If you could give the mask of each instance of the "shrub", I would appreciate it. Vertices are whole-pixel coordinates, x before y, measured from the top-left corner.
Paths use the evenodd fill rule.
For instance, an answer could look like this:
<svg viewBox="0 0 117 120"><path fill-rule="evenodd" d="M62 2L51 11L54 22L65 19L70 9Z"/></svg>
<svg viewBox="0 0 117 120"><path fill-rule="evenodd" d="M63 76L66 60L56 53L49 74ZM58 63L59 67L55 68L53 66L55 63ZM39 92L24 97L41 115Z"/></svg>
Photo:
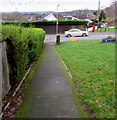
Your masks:
<svg viewBox="0 0 117 120"><path fill-rule="evenodd" d="M7 45L7 53L9 65L10 75L10 81L11 85L15 85L14 84L22 79L25 73L27 68L29 65L30 64L37 59L41 50L45 36L45 31L41 29L37 28L24 28L20 26L7 25L3 25L2 28L3 40L6 41Z"/></svg>
<svg viewBox="0 0 117 120"><path fill-rule="evenodd" d="M56 21L5 21L7 22L2 22L2 24L11 24L20 25L18 24L25 26L32 26L45 25L56 25ZM88 21L82 20L60 20L57 22L61 25L87 25Z"/></svg>

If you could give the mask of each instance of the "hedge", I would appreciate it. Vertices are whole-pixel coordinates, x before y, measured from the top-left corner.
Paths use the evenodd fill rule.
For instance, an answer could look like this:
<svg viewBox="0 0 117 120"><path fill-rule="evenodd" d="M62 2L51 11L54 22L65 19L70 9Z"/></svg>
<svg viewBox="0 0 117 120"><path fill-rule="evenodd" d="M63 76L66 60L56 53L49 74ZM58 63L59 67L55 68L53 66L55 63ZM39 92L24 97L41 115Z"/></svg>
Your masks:
<svg viewBox="0 0 117 120"><path fill-rule="evenodd" d="M26 28L19 26L7 25L3 25L2 28L2 38L7 44L7 54L9 66L10 76L10 81L11 85L17 84L15 83L19 81L20 81L23 77L27 69L31 63L37 59L42 48L45 36L45 31L43 29L35 28Z"/></svg>
<svg viewBox="0 0 117 120"><path fill-rule="evenodd" d="M2 24L13 24L18 25L19 24L25 26L29 26L33 25L31 26L45 25L56 25L56 21L5 21L7 22L2 22ZM82 20L59 20L58 23L60 25L87 25L88 21Z"/></svg>

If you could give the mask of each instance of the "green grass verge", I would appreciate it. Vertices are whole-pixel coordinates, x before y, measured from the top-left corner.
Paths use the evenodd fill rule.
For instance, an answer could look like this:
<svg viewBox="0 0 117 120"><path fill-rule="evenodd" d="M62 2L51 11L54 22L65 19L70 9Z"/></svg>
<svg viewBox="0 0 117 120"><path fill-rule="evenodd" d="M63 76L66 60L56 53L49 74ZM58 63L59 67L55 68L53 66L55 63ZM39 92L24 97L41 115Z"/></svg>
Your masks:
<svg viewBox="0 0 117 120"><path fill-rule="evenodd" d="M44 51L43 53L45 46L45 44L42 50L39 58L36 63L32 68L27 77L27 81L24 83L23 84L21 87L24 89L23 98L23 102L18 109L16 113L15 118L28 118L27 114L26 114L30 105L32 98L32 97L34 93L33 88L32 90L32 86L31 86L33 81L32 81L35 75L35 72L38 67L39 67L40 63L43 59L44 55Z"/></svg>
<svg viewBox="0 0 117 120"><path fill-rule="evenodd" d="M117 26L114 27L116 28L108 28L110 27L104 28L99 28L101 29L94 31L97 32L106 32L117 31Z"/></svg>
<svg viewBox="0 0 117 120"><path fill-rule="evenodd" d="M72 74L74 80L74 84L79 86L80 90L80 95L83 101L90 106L91 110L94 112L96 117L99 118L114 118L115 116L115 44L107 44L99 43L102 41L77 41L75 42L65 42L61 43L61 45L55 47L55 48L60 56L62 57L69 69Z"/></svg>
<svg viewBox="0 0 117 120"><path fill-rule="evenodd" d="M77 107L80 113L81 118L86 118L90 118L90 115L86 112L88 111L84 111L84 109L83 105L82 100L79 93L78 94L78 90L74 85L74 83L71 78L69 74L68 75L69 70L66 69L61 60L61 58L62 57L58 56L59 59L62 67L66 72L66 73L68 80L68 81L72 88L73 92L75 96L75 98L74 98L76 103L76 107ZM57 49L54 49L56 54L58 55L57 51L55 50ZM89 119L89 120L90 120L91 119Z"/></svg>

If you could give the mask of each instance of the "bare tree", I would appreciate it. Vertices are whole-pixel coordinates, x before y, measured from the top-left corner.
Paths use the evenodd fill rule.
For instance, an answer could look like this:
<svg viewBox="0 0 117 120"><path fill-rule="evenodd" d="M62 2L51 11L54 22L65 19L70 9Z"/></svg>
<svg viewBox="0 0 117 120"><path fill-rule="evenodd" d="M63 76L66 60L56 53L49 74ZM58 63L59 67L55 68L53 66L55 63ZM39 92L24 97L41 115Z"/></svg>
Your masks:
<svg viewBox="0 0 117 120"><path fill-rule="evenodd" d="M12 20L10 21L16 21L14 20L20 21L24 20L24 15L18 12L14 12L10 13L2 13L2 19L5 20L10 20L8 21Z"/></svg>
<svg viewBox="0 0 117 120"><path fill-rule="evenodd" d="M105 10L104 10L106 14L107 17L115 17L116 13L115 14L116 11L115 6L117 2L116 0L113 0L113 1L109 7L105 8Z"/></svg>

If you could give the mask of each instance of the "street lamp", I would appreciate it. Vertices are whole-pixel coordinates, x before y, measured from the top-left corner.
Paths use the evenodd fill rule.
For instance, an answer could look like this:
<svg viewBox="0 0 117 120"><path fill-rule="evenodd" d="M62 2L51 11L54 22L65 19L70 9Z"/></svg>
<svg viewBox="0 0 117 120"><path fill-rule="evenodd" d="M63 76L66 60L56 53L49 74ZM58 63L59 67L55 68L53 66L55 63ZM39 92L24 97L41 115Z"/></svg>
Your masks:
<svg viewBox="0 0 117 120"><path fill-rule="evenodd" d="M100 27L99 17L100 13L100 0L99 0L98 4L97 17L97 25L99 29Z"/></svg>
<svg viewBox="0 0 117 120"><path fill-rule="evenodd" d="M58 8L60 5L58 3L57 8L57 16L56 29L56 44L59 45L60 43L60 35L58 33Z"/></svg>
<svg viewBox="0 0 117 120"><path fill-rule="evenodd" d="M60 5L58 3L57 8L57 17L56 28L56 36L58 33L58 8Z"/></svg>

